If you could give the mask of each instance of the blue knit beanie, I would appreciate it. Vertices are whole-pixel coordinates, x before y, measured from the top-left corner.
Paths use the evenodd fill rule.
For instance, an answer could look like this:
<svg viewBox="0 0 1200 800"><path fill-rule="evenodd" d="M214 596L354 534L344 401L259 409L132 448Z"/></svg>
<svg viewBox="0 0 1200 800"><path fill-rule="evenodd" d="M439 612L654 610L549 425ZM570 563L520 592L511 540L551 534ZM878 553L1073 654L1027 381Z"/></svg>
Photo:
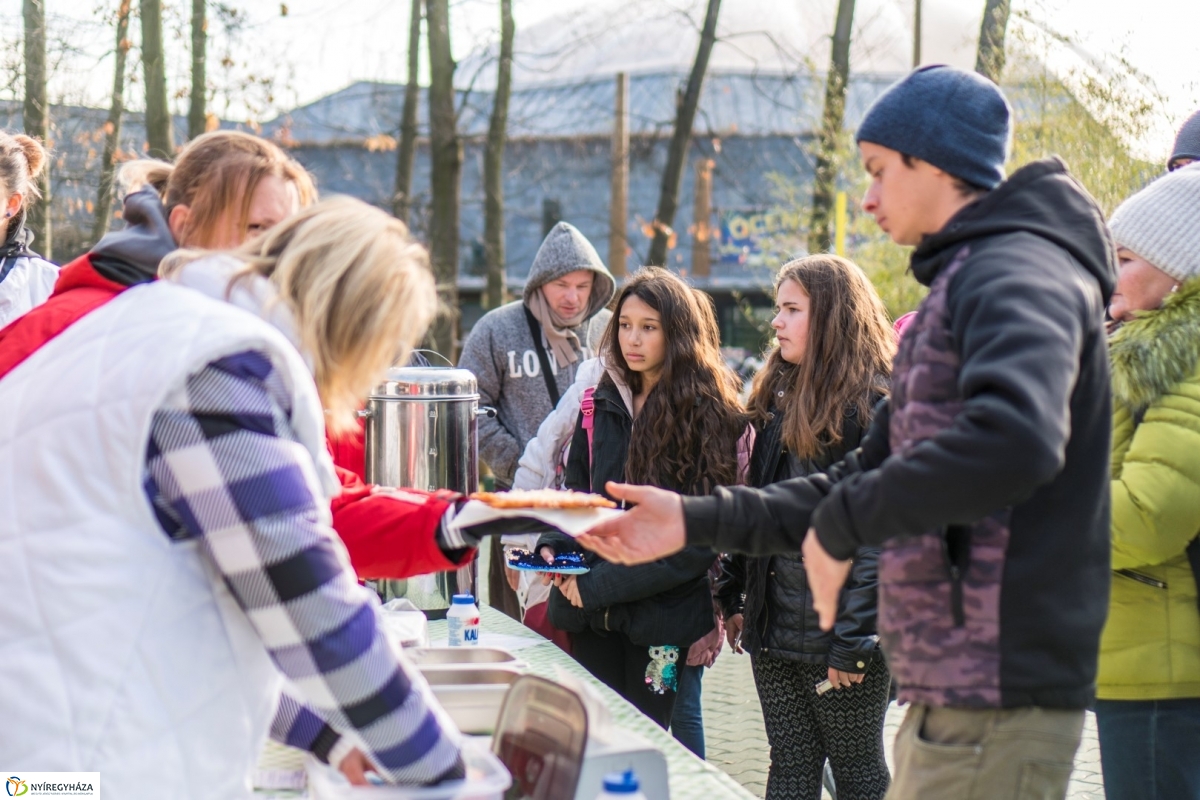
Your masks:
<svg viewBox="0 0 1200 800"><path fill-rule="evenodd" d="M1186 120L1177 135L1171 156L1168 162L1168 169L1171 169L1177 160L1186 158L1200 161L1200 111L1197 111Z"/></svg>
<svg viewBox="0 0 1200 800"><path fill-rule="evenodd" d="M917 69L889 88L871 105L857 131L856 141L874 143L923 160L974 186L991 189L1003 181L1010 133L1010 108L1003 94L995 84L978 74L943 65L933 65Z"/></svg>

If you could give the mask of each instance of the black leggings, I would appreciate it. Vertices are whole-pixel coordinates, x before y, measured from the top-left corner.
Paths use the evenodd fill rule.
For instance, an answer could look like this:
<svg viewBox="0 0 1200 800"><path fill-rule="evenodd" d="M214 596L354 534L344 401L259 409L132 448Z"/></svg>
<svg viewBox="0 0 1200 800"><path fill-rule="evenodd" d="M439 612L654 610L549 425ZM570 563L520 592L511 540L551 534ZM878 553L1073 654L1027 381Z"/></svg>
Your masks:
<svg viewBox="0 0 1200 800"><path fill-rule="evenodd" d="M635 645L623 634L612 632L603 636L591 630L571 634L573 657L593 675L618 693L664 729L669 728L676 698L678 667L687 656L687 648L651 648ZM652 649L658 658L651 658ZM652 659L657 666L651 668Z"/></svg>
<svg viewBox="0 0 1200 800"><path fill-rule="evenodd" d="M767 800L821 800L823 764L828 757L836 785L838 800L878 800L885 796L891 780L884 757L883 726L889 700L890 676L880 657L873 658L862 683L816 695L815 686L828 677L828 666L761 656L752 661L769 744L771 760L766 793Z"/></svg>

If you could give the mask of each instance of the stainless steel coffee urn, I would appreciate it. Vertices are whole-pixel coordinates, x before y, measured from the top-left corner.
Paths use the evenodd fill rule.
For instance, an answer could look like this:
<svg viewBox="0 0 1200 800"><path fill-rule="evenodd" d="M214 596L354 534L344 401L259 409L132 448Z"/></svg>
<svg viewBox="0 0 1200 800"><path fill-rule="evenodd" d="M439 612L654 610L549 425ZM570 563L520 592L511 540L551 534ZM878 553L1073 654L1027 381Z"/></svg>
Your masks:
<svg viewBox="0 0 1200 800"><path fill-rule="evenodd" d="M390 369L384 382L374 389L365 409L365 475L368 482L382 486L426 490L449 489L466 494L478 490L477 417L480 413L476 378L469 370L441 367L404 367ZM377 587L386 600L405 596L432 619L444 617L454 593L475 593L477 569L474 562L456 571L417 576L404 580L379 581Z"/></svg>

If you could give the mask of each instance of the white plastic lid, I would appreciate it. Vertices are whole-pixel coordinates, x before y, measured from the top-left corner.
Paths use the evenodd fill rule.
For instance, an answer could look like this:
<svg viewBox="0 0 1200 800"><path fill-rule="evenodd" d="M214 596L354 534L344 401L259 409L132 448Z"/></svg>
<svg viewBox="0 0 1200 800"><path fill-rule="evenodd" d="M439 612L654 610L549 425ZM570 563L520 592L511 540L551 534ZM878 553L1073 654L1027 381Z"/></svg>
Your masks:
<svg viewBox="0 0 1200 800"><path fill-rule="evenodd" d="M474 604L474 597L469 594L455 594L452 598L452 604L461 605L469 605Z"/></svg>
<svg viewBox="0 0 1200 800"><path fill-rule="evenodd" d="M603 787L605 792L616 794L632 794L639 791L639 783L632 769L629 769L623 772L611 773L604 776L603 783Z"/></svg>

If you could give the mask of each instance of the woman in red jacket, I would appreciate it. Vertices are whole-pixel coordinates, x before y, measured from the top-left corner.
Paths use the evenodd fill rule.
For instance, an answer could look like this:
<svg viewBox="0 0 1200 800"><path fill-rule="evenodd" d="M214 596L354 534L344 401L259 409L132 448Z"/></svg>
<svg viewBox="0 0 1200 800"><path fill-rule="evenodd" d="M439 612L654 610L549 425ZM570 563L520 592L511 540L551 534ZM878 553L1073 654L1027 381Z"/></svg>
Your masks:
<svg viewBox="0 0 1200 800"><path fill-rule="evenodd" d="M63 268L51 298L0 332L0 377L65 328L132 285L155 280L161 258L178 247L201 249L229 249L262 232L316 201L316 189L308 172L276 145L264 139L236 131L215 131L193 139L172 163L146 160L131 162L122 169L121 182L129 191L124 206L125 228L104 237L91 250ZM365 484L356 472L339 463L342 493L332 501L333 527L345 543L359 579L396 578L457 568L474 557L476 538L451 532L442 521L452 515L453 494L387 490Z"/></svg>

